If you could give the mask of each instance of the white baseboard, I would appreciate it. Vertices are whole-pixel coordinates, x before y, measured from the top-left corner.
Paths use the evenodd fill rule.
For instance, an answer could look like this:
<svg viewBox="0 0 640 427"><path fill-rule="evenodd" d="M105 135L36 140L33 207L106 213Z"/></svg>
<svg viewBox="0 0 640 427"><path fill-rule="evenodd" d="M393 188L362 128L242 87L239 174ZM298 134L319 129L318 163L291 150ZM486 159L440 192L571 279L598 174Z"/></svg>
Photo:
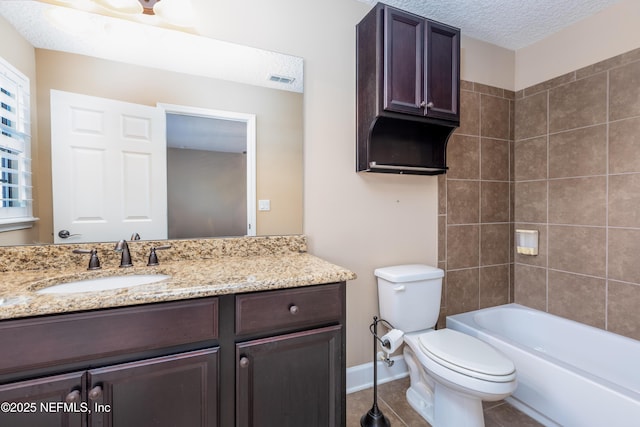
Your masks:
<svg viewBox="0 0 640 427"><path fill-rule="evenodd" d="M347 368L346 373L346 381L347 385L346 392L347 394L373 387L373 362L368 363ZM381 384L405 377L409 375L407 366L402 355L391 357L394 362L393 366L389 367L381 361L377 362L377 368L378 384Z"/></svg>

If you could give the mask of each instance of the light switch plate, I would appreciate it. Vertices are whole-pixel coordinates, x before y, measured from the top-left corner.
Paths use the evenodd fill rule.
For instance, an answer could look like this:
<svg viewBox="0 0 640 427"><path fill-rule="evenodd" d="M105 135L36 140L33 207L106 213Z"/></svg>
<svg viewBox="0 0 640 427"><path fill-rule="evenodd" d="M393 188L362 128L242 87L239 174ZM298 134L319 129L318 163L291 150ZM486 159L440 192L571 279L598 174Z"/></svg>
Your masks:
<svg viewBox="0 0 640 427"><path fill-rule="evenodd" d="M258 200L258 210L261 211L270 211L270 200Z"/></svg>

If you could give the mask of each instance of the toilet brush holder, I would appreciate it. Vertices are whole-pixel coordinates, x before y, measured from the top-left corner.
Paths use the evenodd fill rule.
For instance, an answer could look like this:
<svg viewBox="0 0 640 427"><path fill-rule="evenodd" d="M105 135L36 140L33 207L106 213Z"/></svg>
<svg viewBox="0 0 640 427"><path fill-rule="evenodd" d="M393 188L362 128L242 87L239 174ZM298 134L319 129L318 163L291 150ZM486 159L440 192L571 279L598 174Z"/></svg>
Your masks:
<svg viewBox="0 0 640 427"><path fill-rule="evenodd" d="M378 336L377 329L378 323L382 322L391 329L394 329L393 326L383 319L379 319L374 315L373 322L369 328L373 336L373 404L371 409L361 417L360 423L361 427L390 427L390 423L389 421L380 410L377 404L377 343L379 342L383 347L388 348L389 343L384 341ZM390 366L394 362L387 357L384 361Z"/></svg>

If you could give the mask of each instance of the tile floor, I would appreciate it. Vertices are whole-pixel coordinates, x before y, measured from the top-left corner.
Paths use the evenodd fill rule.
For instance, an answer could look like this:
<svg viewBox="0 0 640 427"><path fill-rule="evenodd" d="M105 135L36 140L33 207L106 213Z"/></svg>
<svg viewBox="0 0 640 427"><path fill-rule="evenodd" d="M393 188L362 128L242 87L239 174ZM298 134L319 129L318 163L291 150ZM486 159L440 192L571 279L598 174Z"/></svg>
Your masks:
<svg viewBox="0 0 640 427"><path fill-rule="evenodd" d="M414 411L406 401L405 392L409 385L409 377L402 379L378 385L378 407L388 419L392 427L431 427L428 423ZM485 427L538 427L542 425L504 401L484 403L484 411ZM353 393L347 395L347 427L360 427L360 418L371 409L373 401L373 389L368 389Z"/></svg>

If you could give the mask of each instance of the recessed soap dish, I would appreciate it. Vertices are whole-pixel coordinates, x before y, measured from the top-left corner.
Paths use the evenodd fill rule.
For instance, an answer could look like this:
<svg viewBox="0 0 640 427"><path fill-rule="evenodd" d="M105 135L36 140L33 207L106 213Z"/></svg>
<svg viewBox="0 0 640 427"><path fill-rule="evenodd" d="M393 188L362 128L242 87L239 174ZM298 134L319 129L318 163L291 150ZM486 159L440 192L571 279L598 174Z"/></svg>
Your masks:
<svg viewBox="0 0 640 427"><path fill-rule="evenodd" d="M538 255L538 250L539 234L538 230L533 230L515 229L516 247L516 252L519 254L534 256Z"/></svg>

